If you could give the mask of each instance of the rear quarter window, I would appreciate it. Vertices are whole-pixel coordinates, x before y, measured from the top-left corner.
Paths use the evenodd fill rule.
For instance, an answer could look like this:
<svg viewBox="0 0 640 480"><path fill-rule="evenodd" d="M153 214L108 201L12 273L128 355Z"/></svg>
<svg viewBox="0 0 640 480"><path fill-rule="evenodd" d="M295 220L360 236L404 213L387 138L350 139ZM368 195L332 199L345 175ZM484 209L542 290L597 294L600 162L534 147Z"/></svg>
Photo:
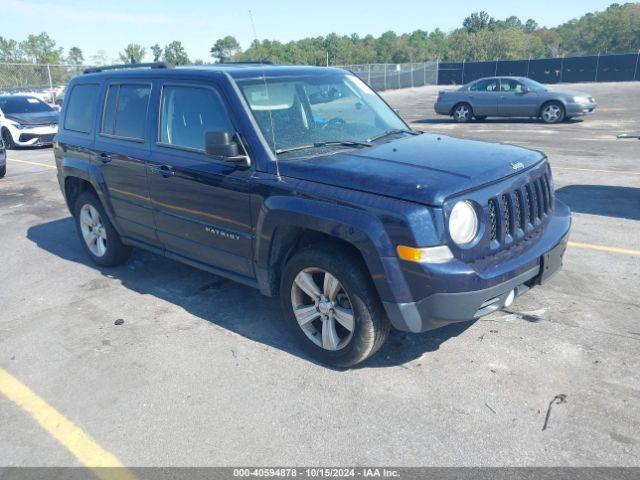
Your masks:
<svg viewBox="0 0 640 480"><path fill-rule="evenodd" d="M82 133L89 134L93 131L94 118L96 113L99 88L99 84L82 84L73 86L69 95L67 102L64 124L64 129Z"/></svg>

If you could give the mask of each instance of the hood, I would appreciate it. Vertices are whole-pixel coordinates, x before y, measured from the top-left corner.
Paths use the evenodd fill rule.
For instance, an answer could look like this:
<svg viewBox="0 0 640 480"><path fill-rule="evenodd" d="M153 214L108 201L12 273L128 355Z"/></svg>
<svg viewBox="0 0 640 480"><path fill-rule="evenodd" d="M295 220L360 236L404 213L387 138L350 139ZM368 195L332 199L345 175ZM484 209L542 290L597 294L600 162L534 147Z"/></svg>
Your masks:
<svg viewBox="0 0 640 480"><path fill-rule="evenodd" d="M5 118L23 125L42 125L54 123L58 124L59 118L59 111L52 111L50 112L24 113L20 114L5 114Z"/></svg>
<svg viewBox="0 0 640 480"><path fill-rule="evenodd" d="M421 135L403 137L371 147L365 147L322 156L280 162L280 171L285 176L357 190L440 207L448 197L524 171L546 158L539 152L505 144L482 142L426 133Z"/></svg>
<svg viewBox="0 0 640 480"><path fill-rule="evenodd" d="M571 97L576 96L588 97L592 97L592 95L584 92L571 90L557 89L550 89L549 92Z"/></svg>

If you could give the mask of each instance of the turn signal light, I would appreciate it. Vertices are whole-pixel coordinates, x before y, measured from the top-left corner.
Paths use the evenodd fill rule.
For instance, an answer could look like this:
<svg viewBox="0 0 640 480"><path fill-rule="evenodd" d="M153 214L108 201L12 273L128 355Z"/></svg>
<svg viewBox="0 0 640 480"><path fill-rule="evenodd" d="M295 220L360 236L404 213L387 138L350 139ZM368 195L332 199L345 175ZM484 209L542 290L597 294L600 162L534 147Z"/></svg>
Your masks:
<svg viewBox="0 0 640 480"><path fill-rule="evenodd" d="M446 245L431 247L418 248L400 245L398 245L396 250L399 257L404 260L417 263L444 263L454 258L450 250Z"/></svg>

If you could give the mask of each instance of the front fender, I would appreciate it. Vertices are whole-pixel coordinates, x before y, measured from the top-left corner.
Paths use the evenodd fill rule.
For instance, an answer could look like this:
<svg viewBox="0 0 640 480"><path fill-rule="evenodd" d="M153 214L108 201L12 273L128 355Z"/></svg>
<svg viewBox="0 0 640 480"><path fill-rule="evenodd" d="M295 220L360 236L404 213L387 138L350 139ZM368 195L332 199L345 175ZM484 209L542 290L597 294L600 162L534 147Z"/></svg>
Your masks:
<svg viewBox="0 0 640 480"><path fill-rule="evenodd" d="M382 300L409 298L410 293L396 256L394 247L380 219L365 210L308 198L285 196L276 196L266 199L259 211L256 226L256 233L255 255L259 282L261 290L267 289L270 255L275 233L279 226L290 226L313 230L344 240L359 250L363 257L375 286Z"/></svg>

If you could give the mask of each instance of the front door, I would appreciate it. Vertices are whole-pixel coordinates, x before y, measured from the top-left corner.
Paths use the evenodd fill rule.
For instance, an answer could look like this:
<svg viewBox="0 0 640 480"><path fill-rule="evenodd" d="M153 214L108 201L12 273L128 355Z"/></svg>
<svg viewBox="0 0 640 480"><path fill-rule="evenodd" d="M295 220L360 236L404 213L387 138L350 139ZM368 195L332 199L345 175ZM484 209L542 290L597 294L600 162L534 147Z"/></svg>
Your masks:
<svg viewBox="0 0 640 480"><path fill-rule="evenodd" d="M157 244L153 214L150 201L145 162L150 155L150 144L147 132L147 114L151 89L151 83L130 83L110 83L106 89L104 107L94 150L104 178L116 219L123 235L153 245Z"/></svg>
<svg viewBox="0 0 640 480"><path fill-rule="evenodd" d="M500 99L498 105L498 115L503 116L537 116L538 112L538 94L529 90L519 81L512 79L502 79L500 89Z"/></svg>
<svg viewBox="0 0 640 480"><path fill-rule="evenodd" d="M250 206L250 187L251 169L207 156L204 151L205 131L236 131L224 102L217 88L211 84L177 84L168 82L163 84L159 101L158 131L153 143L151 159L148 163L148 175L158 235L167 252L248 278L253 278L252 249L253 233Z"/></svg>

